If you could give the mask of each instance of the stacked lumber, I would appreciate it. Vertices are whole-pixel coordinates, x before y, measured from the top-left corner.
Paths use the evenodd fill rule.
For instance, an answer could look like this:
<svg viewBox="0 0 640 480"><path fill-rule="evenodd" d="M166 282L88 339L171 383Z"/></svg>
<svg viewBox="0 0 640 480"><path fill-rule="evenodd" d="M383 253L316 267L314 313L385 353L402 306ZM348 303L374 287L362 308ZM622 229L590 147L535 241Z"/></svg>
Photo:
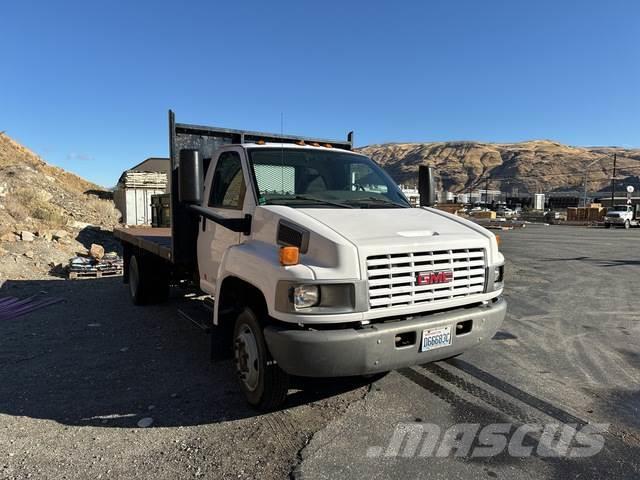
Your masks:
<svg viewBox="0 0 640 480"><path fill-rule="evenodd" d="M151 172L125 171L120 180L121 185L127 188L135 188L166 189L167 185L167 174L164 172Z"/></svg>
<svg viewBox="0 0 640 480"><path fill-rule="evenodd" d="M439 203L434 207L437 209L444 211L448 213L455 214L463 207L463 205L456 203Z"/></svg>
<svg viewBox="0 0 640 480"><path fill-rule="evenodd" d="M587 222L598 221L602 221L606 213L606 209L599 204L593 204L588 207L573 207L567 208L567 221L582 221Z"/></svg>
<svg viewBox="0 0 640 480"><path fill-rule="evenodd" d="M496 212L492 211L478 211L476 212L472 212L472 214L474 218L485 219L495 219L496 217Z"/></svg>

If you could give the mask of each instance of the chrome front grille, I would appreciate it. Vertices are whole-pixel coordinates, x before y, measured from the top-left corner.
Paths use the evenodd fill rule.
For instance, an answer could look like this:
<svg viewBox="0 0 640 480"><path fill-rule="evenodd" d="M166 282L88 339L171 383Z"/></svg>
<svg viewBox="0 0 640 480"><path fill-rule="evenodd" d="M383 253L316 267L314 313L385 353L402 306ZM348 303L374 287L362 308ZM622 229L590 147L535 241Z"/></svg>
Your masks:
<svg viewBox="0 0 640 480"><path fill-rule="evenodd" d="M461 249L392 254L375 255L367 257L367 267L369 287L369 300L371 309L405 306L435 302L482 293L485 287L486 266L484 248ZM418 276L442 271L453 272L453 278L451 282L420 285L418 283Z"/></svg>

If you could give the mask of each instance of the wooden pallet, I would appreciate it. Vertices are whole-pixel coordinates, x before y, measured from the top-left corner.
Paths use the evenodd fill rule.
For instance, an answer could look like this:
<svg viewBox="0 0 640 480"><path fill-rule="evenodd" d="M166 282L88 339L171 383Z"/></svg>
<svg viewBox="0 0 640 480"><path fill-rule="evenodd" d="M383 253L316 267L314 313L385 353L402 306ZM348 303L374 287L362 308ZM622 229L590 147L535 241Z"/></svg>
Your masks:
<svg viewBox="0 0 640 480"><path fill-rule="evenodd" d="M84 271L70 271L68 277L69 279L73 280L80 279L93 278L114 277L123 275L123 269L118 269L116 270L100 270L90 271L92 270Z"/></svg>

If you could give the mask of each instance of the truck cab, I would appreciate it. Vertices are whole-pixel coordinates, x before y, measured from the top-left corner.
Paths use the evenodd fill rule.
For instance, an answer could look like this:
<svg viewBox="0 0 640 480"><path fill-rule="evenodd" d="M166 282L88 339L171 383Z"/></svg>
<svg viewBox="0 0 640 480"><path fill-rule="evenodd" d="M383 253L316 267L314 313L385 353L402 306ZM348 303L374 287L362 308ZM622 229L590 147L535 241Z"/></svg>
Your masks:
<svg viewBox="0 0 640 480"><path fill-rule="evenodd" d="M504 282L504 261L494 234L474 223L430 207L413 208L392 179L369 158L352 150L352 136L345 142L303 139L175 124L170 116L172 165L172 248L161 260L122 235L128 269L124 279L139 284L130 291L142 288L142 282L173 281L191 279L210 300L214 335L225 335L233 349L235 369L248 402L261 410L275 408L285 400L290 375L324 377L367 375L455 356L493 336L505 317L506 303L502 297ZM227 135L231 141L211 146L203 132L218 139ZM432 180L425 177L423 190L433 189Z"/></svg>

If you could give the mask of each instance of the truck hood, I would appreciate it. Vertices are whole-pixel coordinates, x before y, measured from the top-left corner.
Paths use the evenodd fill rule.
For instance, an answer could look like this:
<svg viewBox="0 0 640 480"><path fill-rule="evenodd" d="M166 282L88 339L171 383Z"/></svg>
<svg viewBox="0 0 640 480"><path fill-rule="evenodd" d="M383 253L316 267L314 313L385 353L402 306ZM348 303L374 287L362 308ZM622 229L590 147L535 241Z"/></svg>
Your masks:
<svg viewBox="0 0 640 480"><path fill-rule="evenodd" d="M288 206L268 205L256 208L251 237L260 242L270 243L276 239L280 222L285 221L296 225L309 232L308 251L303 254L304 263L314 274L316 278L330 279L337 278L366 278L366 258L373 255L388 255L430 251L483 248L486 252L488 264L500 263L501 259L494 234L472 222L436 209L411 208L401 209L358 209L292 208Z"/></svg>
<svg viewBox="0 0 640 480"><path fill-rule="evenodd" d="M406 247L423 246L427 244L457 243L456 240L467 241L471 240L488 242L493 236L490 232L475 224L437 210L417 208L395 209L330 209L298 209L308 216L322 223L358 247L391 247L395 245Z"/></svg>

